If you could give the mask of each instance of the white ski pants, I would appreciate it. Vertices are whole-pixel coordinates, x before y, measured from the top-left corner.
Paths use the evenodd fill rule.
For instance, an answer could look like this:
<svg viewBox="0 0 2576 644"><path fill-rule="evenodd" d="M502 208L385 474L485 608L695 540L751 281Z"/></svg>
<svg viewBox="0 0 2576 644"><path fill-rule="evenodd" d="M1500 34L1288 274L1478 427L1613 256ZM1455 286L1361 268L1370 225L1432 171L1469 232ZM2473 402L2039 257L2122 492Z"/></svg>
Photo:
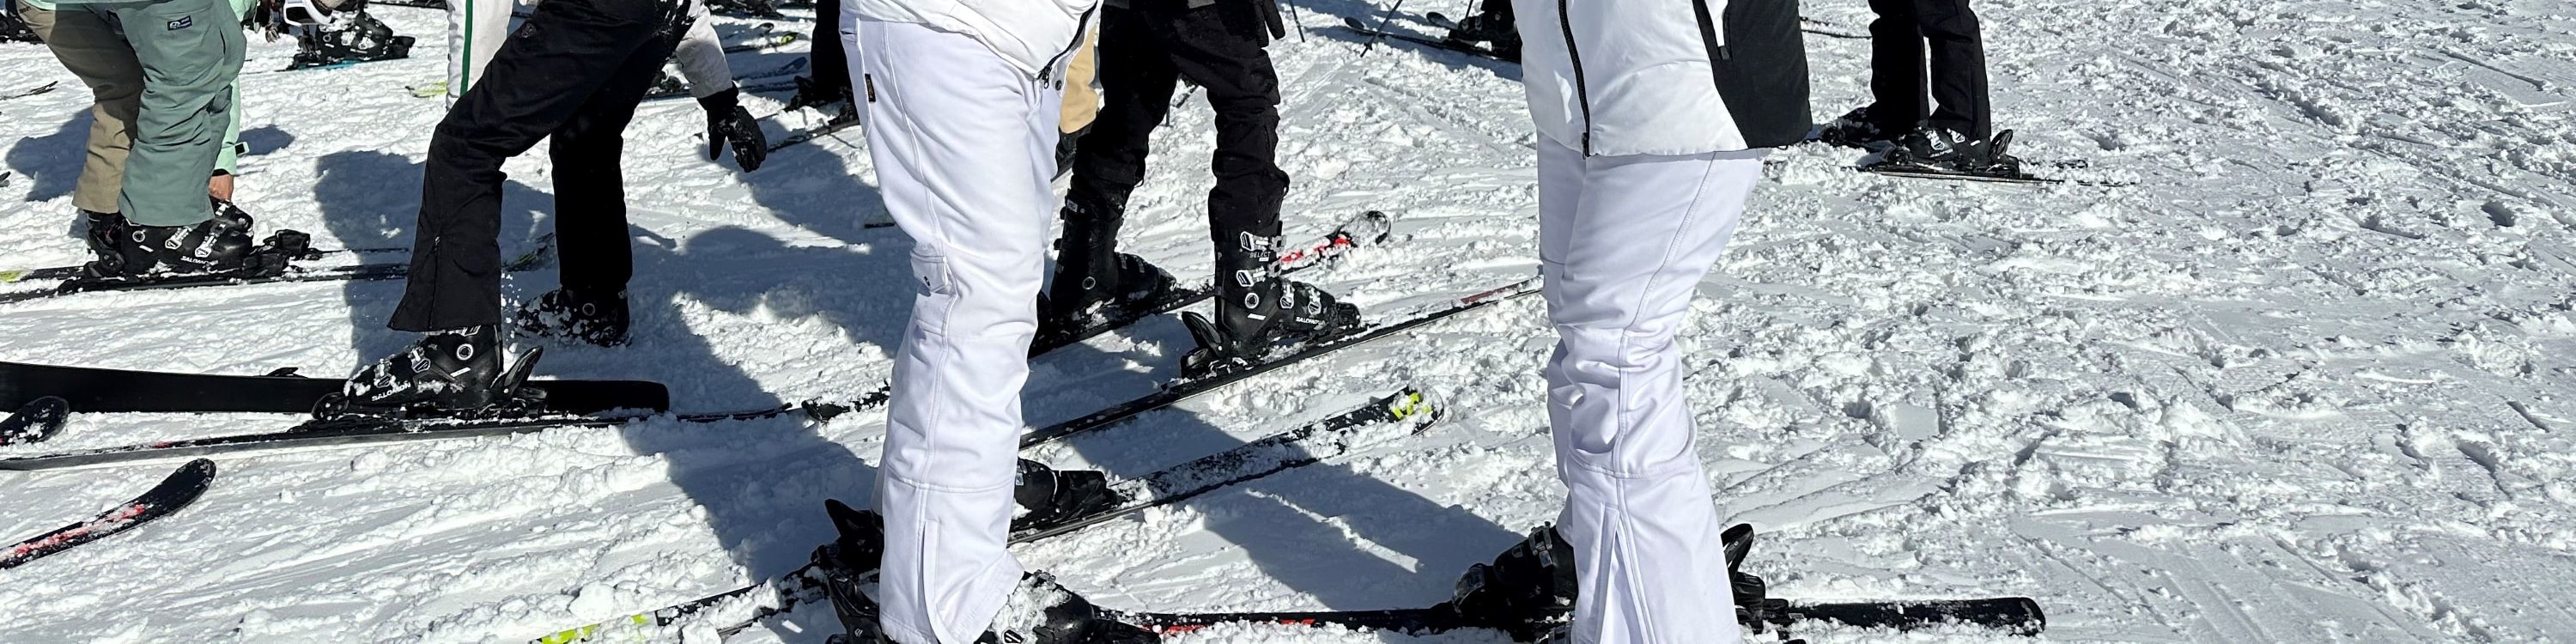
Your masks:
<svg viewBox="0 0 2576 644"><path fill-rule="evenodd" d="M876 499L888 534L878 598L885 633L902 644L967 644L986 630L1023 572L1006 548L1022 419L1021 401L1054 202L1050 189L1061 92L1023 72L974 38L913 24L872 21L843 14L843 36L884 203L915 244L911 257L918 293L894 370L894 386Z"/></svg>
<svg viewBox="0 0 2576 644"><path fill-rule="evenodd" d="M1571 490L1559 531L1575 549L1580 593L1572 635L1578 644L1731 644L1739 641L1720 537L1722 525L1694 445L1694 422L1683 393L1682 357L1673 344L1698 283L1719 259L1761 172L1762 150L1678 156L1585 156L1542 136L1539 161L1542 268L1550 319L1561 339L1545 368L1560 477Z"/></svg>
<svg viewBox="0 0 2576 644"><path fill-rule="evenodd" d="M448 0L450 9L449 18L446 84L446 99L451 106L473 84L478 82L490 60L509 37L514 12L518 4L517 0Z"/></svg>

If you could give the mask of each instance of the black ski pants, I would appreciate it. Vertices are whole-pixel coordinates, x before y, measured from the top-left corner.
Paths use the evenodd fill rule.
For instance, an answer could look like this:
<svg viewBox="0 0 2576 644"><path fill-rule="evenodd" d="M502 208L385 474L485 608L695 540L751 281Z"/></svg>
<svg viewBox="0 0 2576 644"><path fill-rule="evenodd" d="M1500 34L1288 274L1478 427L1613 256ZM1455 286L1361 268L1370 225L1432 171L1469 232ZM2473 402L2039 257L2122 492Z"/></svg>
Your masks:
<svg viewBox="0 0 2576 644"><path fill-rule="evenodd" d="M1920 123L1954 131L1980 141L1992 137L1988 81L1980 23L1968 6L1969 0L1869 0L1876 17L1869 28L1872 36L1872 89L1876 100L1869 113L1880 131L1892 134L1912 131ZM1932 110L1926 103L1926 91L1939 107ZM1928 77L1926 61L1927 43L1929 52Z"/></svg>
<svg viewBox="0 0 2576 644"><path fill-rule="evenodd" d="M826 88L837 88L843 93L848 93L851 76L848 69L848 60L839 30L847 26L842 24L841 0L816 0L816 32L812 36L812 44L808 56L810 72L808 77L815 85Z"/></svg>
<svg viewBox="0 0 2576 644"><path fill-rule="evenodd" d="M1259 0L1224 0L1191 10L1183 0L1134 0L1129 8L1107 7L1102 14L1096 60L1104 105L1091 132L1082 138L1074 160L1067 215L1094 218L1085 224L1100 226L1104 237L1113 239L1127 200L1144 175L1150 135L1170 111L1177 82L1184 78L1201 87L1215 114L1216 144L1212 167L1216 182L1207 196L1212 238L1221 250L1233 247L1244 233L1268 239L1280 235L1279 209L1290 179L1275 163L1280 96L1278 78L1265 48L1270 36Z"/></svg>
<svg viewBox="0 0 2576 644"><path fill-rule="evenodd" d="M467 91L436 128L429 150L408 286L388 325L395 330L426 331L493 324L501 321L499 233L505 162L551 136L550 157L553 165L556 245L563 286L597 292L621 291L633 272L620 165L623 130L664 62L670 59L688 15L676 0L547 0L510 37L488 65L482 81Z"/></svg>

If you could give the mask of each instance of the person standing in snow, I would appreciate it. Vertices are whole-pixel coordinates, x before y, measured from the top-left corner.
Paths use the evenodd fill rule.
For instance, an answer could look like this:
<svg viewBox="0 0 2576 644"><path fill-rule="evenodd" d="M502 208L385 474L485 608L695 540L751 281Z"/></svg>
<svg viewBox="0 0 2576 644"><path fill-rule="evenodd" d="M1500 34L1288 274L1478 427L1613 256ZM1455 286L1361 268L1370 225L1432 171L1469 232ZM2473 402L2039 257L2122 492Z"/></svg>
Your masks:
<svg viewBox="0 0 2576 644"><path fill-rule="evenodd" d="M1926 165L1950 171L1984 174L2019 174L2019 161L2008 154L2011 133L1993 131L1988 79L1980 22L1968 6L1970 0L1869 0L1877 18L1871 23L1873 103L1843 115L1824 129L1819 138L1831 144L1862 148L1886 148L1888 161ZM1927 93L1937 109L1927 103Z"/></svg>
<svg viewBox="0 0 2576 644"><path fill-rule="evenodd" d="M1118 252L1118 226L1126 217L1127 199L1144 180L1147 143L1172 107L1172 91L1184 78L1206 90L1208 105L1216 110L1216 188L1208 192L1208 233L1216 248L1216 323L1190 325L1201 346L1188 358L1191 365L1256 361L1272 343L1321 337L1357 325L1359 310L1314 287L1278 275L1279 203L1288 194L1288 173L1279 169L1279 76L1265 47L1273 36L1286 34L1272 0L1108 0L1100 19L1100 87L1104 109L1073 155L1073 187L1064 195L1064 237L1056 242L1055 276L1040 314L1049 335L1082 327L1088 318L1158 300L1173 287L1172 277L1140 258Z"/></svg>
<svg viewBox="0 0 2576 644"><path fill-rule="evenodd" d="M407 290L387 326L425 334L413 347L361 369L344 392L350 403L368 407L429 407L458 410L482 408L511 393L501 354L501 263L498 244L505 161L548 139L554 169L556 240L563 285L523 307L517 319L524 330L610 346L625 342L628 317L625 288L633 272L621 167L622 131L691 23L705 18L696 0L548 0L497 52L480 82L467 91L439 124L430 143ZM761 163L755 155L737 159L748 171ZM736 106L729 120L747 124L749 117ZM711 140L711 154L720 150L728 133Z"/></svg>
<svg viewBox="0 0 2576 644"><path fill-rule="evenodd" d="M81 0L16 0L19 14L62 65L91 89L93 122L86 143L87 160L74 190L74 206L86 220L88 245L98 258L87 266L91 277L143 277L148 275L220 272L243 267L254 249L249 233L253 221L230 204L239 134L239 95L237 81L247 41L238 26L243 8L227 0L163 0L143 2L94 3Z"/></svg>
<svg viewBox="0 0 2576 644"><path fill-rule="evenodd" d="M1696 432L1682 384L1683 357L1674 345L1698 283L1719 259L1760 177L1765 149L1801 143L1810 127L1807 68L1795 0L1517 0L1526 88L1537 131L1540 247L1548 315L1560 339L1544 368L1559 475L1570 491L1558 530L1573 554L1578 595L1568 636L1577 644L1705 644L1739 642L1721 538L1722 526L1694 444Z"/></svg>
<svg viewBox="0 0 2576 644"><path fill-rule="evenodd" d="M873 598L854 585L829 584L836 605L867 604L873 610L843 611L845 626L864 643L881 636L903 644L964 644L977 641L1071 644L1154 641L1152 635L1113 623L1091 623L1081 602L1041 573L1026 573L1005 547L1014 512L1018 438L1023 428L1020 394L1029 372L1027 357L1037 324L1034 304L1043 274L1064 72L1093 9L1088 0L844 0L839 28L849 55L861 118L887 210L916 244L910 255L917 297L895 363L893 392L875 495L884 536ZM1019 619L1042 612L1049 620Z"/></svg>

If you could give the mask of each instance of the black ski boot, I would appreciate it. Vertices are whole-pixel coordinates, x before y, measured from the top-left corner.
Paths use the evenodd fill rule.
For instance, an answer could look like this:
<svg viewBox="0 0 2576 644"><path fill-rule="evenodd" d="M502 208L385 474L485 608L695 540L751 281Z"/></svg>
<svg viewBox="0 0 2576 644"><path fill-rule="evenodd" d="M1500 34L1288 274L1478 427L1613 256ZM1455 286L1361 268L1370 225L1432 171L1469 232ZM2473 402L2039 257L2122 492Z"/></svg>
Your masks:
<svg viewBox="0 0 2576 644"><path fill-rule="evenodd" d="M2021 161L2008 153L2014 134L2010 129L2000 132L1990 140L1978 141L1944 128L1925 127L1901 136L1884 155L1881 163L1896 167L1945 173L1997 177L2023 177Z"/></svg>
<svg viewBox="0 0 2576 644"><path fill-rule="evenodd" d="M212 218L196 224L177 226L149 226L135 223L121 215L90 213L88 242L99 258L86 266L86 276L99 279L137 279L157 276L252 273L257 264L249 232L253 224L252 218L230 204L217 201Z"/></svg>
<svg viewBox="0 0 2576 644"><path fill-rule="evenodd" d="M1487 12L1459 20L1445 37L1449 41L1488 47L1499 59L1511 62L1520 62L1522 43L1513 18L1506 5L1500 10Z"/></svg>
<svg viewBox="0 0 2576 644"><path fill-rule="evenodd" d="M797 76L792 79L797 91L781 111L791 111L808 108L834 114L833 121L856 117L852 88L842 84L819 81L811 76ZM826 109L839 106L837 111Z"/></svg>
<svg viewBox="0 0 2576 644"><path fill-rule="evenodd" d="M1063 587L1044 571L1025 574L990 629L975 641L981 644L1156 644L1160 638L1149 631L1103 617L1092 604ZM841 536L818 549L813 557L814 569L846 631L832 640L849 644L880 644L888 641L881 632L879 608L872 595L882 554L883 523L874 513L855 510L833 499L826 505Z"/></svg>
<svg viewBox="0 0 2576 644"><path fill-rule="evenodd" d="M1503 552L1491 564L1473 564L1457 584L1455 597L1449 603L1467 623L1502 630L1512 635L1515 641L1532 641L1569 620L1578 592L1573 548L1549 524L1534 529L1526 539Z"/></svg>
<svg viewBox="0 0 2576 644"><path fill-rule="evenodd" d="M1325 341L1344 335L1361 326L1357 307L1340 301L1318 287L1282 278L1277 260L1277 238L1260 238L1245 234L1237 248L1219 248L1217 259L1216 318L1212 320L1192 312L1183 314L1183 321L1200 345L1184 357L1183 371L1186 376L1197 377L1248 367L1265 359L1270 349L1281 344Z"/></svg>
<svg viewBox="0 0 2576 644"><path fill-rule="evenodd" d="M1019 508L1010 524L1013 532L1053 528L1077 518L1094 514L1116 506L1124 500L1118 493L1110 489L1106 475L1098 470L1055 470L1035 461L1021 459L1014 493Z"/></svg>
<svg viewBox="0 0 2576 644"><path fill-rule="evenodd" d="M628 342L629 310L625 291L600 293L566 287L544 293L537 300L522 304L515 313L516 326L525 333L535 335L568 338L604 347L622 346Z"/></svg>
<svg viewBox="0 0 2576 644"><path fill-rule="evenodd" d="M402 416L418 413L440 416L467 416L542 408L541 393L521 388L540 352L533 349L505 368L499 328L490 325L429 332L410 348L365 367L350 379L340 395L325 399L316 412L326 418L349 415Z"/></svg>
<svg viewBox="0 0 2576 644"><path fill-rule="evenodd" d="M1051 346L1104 321L1126 317L1171 295L1177 284L1171 275L1143 259L1115 251L1116 220L1103 221L1086 213L1081 201L1069 200L1062 214L1065 234L1056 241L1056 266L1050 285L1040 298L1038 346Z"/></svg>
<svg viewBox="0 0 2576 644"><path fill-rule="evenodd" d="M1871 118L1868 105L1855 109L1836 119L1822 128L1818 137L1819 141L1830 145L1875 151L1892 146L1891 135L1881 130Z"/></svg>

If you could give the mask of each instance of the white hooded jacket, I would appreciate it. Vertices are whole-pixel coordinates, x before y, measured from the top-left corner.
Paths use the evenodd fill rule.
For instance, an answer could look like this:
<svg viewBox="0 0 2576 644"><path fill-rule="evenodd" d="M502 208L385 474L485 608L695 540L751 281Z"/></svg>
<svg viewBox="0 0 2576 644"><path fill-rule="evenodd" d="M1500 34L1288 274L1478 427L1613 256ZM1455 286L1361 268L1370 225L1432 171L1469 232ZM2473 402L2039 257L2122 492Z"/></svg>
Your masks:
<svg viewBox="0 0 2576 644"><path fill-rule="evenodd" d="M849 29L853 19L920 24L939 30L962 34L976 39L1024 72L1038 78L1052 76L1080 42L1082 25L1097 6L1097 0L846 0L843 7L842 29Z"/></svg>
<svg viewBox="0 0 2576 644"><path fill-rule="evenodd" d="M1531 114L1542 135L1586 155L1685 154L1784 146L1803 141L1809 130L1807 69L1796 0L1513 0L1523 45L1522 61Z"/></svg>

